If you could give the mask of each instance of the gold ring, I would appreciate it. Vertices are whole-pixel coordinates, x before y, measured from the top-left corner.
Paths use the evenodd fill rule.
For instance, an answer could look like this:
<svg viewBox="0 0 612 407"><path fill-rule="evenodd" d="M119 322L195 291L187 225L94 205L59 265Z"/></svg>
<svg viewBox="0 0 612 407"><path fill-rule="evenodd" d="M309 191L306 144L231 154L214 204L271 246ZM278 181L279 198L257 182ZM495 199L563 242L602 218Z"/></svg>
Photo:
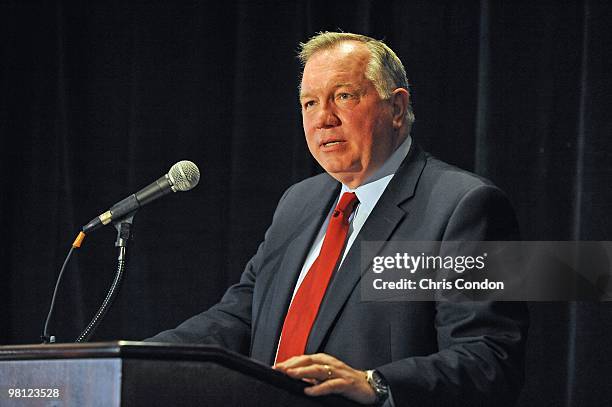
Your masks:
<svg viewBox="0 0 612 407"><path fill-rule="evenodd" d="M326 380L327 380L331 379L333 374L332 370L330 366L326 364L326 365L323 366L326 368L327 372L327 376Z"/></svg>

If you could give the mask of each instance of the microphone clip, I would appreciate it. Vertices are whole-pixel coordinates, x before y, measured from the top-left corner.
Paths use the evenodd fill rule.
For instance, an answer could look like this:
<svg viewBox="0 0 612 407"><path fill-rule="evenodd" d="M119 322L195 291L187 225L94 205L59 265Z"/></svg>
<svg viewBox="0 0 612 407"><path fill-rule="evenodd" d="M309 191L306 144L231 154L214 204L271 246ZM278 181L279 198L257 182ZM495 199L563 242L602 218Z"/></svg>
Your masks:
<svg viewBox="0 0 612 407"><path fill-rule="evenodd" d="M118 220L113 222L113 225L117 231L117 237L115 243L115 247L121 247L125 248L130 240L131 240L133 228L133 221L136 211L133 211L125 216Z"/></svg>

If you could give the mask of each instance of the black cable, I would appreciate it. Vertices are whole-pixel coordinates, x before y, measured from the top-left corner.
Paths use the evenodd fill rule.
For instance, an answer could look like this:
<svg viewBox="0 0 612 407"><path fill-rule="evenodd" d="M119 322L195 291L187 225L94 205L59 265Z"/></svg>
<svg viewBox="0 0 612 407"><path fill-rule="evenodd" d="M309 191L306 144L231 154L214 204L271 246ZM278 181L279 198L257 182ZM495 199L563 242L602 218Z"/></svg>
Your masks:
<svg viewBox="0 0 612 407"><path fill-rule="evenodd" d="M59 286L61 280L67 264L75 248L74 244L69 251L63 264L56 282L53 294L49 311L44 325L42 337L43 343L55 343L55 336L48 336L48 325L54 309L55 305L56 298Z"/></svg>

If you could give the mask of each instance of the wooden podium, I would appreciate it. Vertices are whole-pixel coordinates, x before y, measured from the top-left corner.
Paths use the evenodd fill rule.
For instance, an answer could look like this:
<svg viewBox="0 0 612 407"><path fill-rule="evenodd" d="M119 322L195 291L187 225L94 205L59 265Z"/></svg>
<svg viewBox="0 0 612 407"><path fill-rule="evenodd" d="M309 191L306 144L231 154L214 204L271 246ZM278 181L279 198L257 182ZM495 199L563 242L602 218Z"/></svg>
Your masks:
<svg viewBox="0 0 612 407"><path fill-rule="evenodd" d="M120 341L95 343L73 344L0 346L0 406L99 406L103 407L128 406L356 406L356 404L337 396L314 398L302 394L306 383L289 378L265 365L221 348L208 346L177 346L168 344Z"/></svg>

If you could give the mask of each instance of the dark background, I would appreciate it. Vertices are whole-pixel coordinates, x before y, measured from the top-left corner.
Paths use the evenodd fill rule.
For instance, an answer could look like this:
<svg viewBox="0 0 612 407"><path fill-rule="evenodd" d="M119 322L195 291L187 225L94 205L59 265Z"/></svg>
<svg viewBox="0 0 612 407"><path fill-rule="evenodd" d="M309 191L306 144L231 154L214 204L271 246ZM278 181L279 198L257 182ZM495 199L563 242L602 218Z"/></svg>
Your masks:
<svg viewBox="0 0 612 407"><path fill-rule="evenodd" d="M0 8L1 73L0 106L0 225L4 242L1 247L0 344L38 343L59 268L79 227L120 199L164 174L174 162L187 158L197 163L203 175L198 188L156 202L137 214L127 276L118 299L93 339L142 339L174 325L216 302L227 287L236 280L261 239L280 195L290 184L320 171L309 155L303 137L296 89L300 70L295 55L297 44L322 29L353 31L384 39L402 58L410 78L416 118L413 138L434 155L491 179L508 193L518 213L525 240L612 240L612 131L611 35L612 8L607 1L308 1L122 2L99 4L52 2L2 1ZM527 380L520 404L524 406L601 406L610 404L612 376L612 308L609 303L531 303L531 329L528 343ZM73 341L98 308L113 277L115 265L114 231L110 226L89 236L66 270L50 330L61 341Z"/></svg>

